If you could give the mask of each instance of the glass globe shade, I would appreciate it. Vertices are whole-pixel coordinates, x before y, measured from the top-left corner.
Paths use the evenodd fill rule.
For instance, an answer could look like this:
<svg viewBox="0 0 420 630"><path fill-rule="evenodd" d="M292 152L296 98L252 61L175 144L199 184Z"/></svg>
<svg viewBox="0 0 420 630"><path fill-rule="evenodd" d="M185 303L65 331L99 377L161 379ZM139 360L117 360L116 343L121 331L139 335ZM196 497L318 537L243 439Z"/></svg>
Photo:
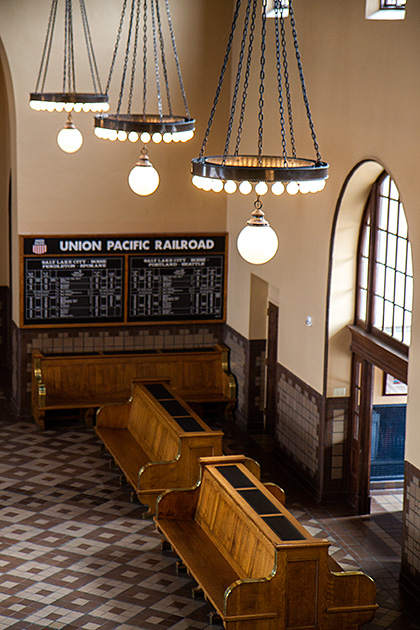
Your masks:
<svg viewBox="0 0 420 630"><path fill-rule="evenodd" d="M288 194L293 195L297 194L299 191L299 187L297 183L297 182L292 181L287 184L286 189Z"/></svg>
<svg viewBox="0 0 420 630"><path fill-rule="evenodd" d="M277 196L282 195L285 189L285 188L282 182L278 181L273 183L271 188L271 192Z"/></svg>
<svg viewBox="0 0 420 630"><path fill-rule="evenodd" d="M224 185L224 189L226 193L231 194L235 193L237 189L237 185L235 181L231 180L227 180Z"/></svg>
<svg viewBox="0 0 420 630"><path fill-rule="evenodd" d="M137 165L129 172L128 181L130 187L133 192L139 195L144 196L150 195L156 190L159 185L159 175L155 168L152 165L148 166L143 166Z"/></svg>
<svg viewBox="0 0 420 630"><path fill-rule="evenodd" d="M57 142L60 149L67 153L73 153L79 150L83 143L83 137L81 133L77 128L73 127L65 127L61 129L57 136Z"/></svg>
<svg viewBox="0 0 420 630"><path fill-rule="evenodd" d="M254 226L250 225L246 225L238 236L237 243L238 250L243 259L252 264L263 264L272 259L276 252L278 247L278 239L274 230L268 225L260 225Z"/></svg>

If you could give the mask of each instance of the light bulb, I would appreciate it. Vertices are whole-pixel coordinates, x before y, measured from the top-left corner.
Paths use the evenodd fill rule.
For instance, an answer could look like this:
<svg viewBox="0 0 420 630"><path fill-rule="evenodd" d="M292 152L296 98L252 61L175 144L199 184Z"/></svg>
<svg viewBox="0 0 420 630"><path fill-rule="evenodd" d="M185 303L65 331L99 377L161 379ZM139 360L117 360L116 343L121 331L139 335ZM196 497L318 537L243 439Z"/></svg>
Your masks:
<svg viewBox="0 0 420 630"><path fill-rule="evenodd" d="M297 182L292 181L287 184L286 189L288 193L288 194L293 195L297 194L299 191L299 187L297 183Z"/></svg>
<svg viewBox="0 0 420 630"><path fill-rule="evenodd" d="M285 189L283 183L279 181L273 183L271 188L271 192L277 196L281 195L284 191Z"/></svg>
<svg viewBox="0 0 420 630"><path fill-rule="evenodd" d="M211 189L215 192L221 192L223 189L223 181L221 180L220 180L215 179L211 180Z"/></svg>
<svg viewBox="0 0 420 630"><path fill-rule="evenodd" d="M83 137L81 133L74 125L71 118L71 115L69 114L67 121L64 127L60 131L57 136L57 142L59 146L64 152L69 153L73 153L79 150L83 143Z"/></svg>
<svg viewBox="0 0 420 630"><path fill-rule="evenodd" d="M172 142L172 134L170 133L164 133L163 136L163 140L165 143L169 143Z"/></svg>
<svg viewBox="0 0 420 630"><path fill-rule="evenodd" d="M134 142L138 141L139 137L138 133L133 131L128 134L128 139L129 141L134 143Z"/></svg>
<svg viewBox="0 0 420 630"><path fill-rule="evenodd" d="M237 189L237 185L235 181L231 180L227 180L224 185L224 189L226 193L231 194L235 193Z"/></svg>
<svg viewBox="0 0 420 630"><path fill-rule="evenodd" d="M266 182L265 181L261 181L257 183L255 187L255 191L257 195L265 195L268 191L268 186Z"/></svg>
<svg viewBox="0 0 420 630"><path fill-rule="evenodd" d="M156 190L159 185L159 175L158 173L149 160L147 155L147 151L143 148L141 157L140 157L138 162L130 172L128 178L129 185L133 192L139 195L144 196L150 195Z"/></svg>
<svg viewBox="0 0 420 630"><path fill-rule="evenodd" d="M162 134L157 132L152 135L152 141L157 144L161 142L162 140Z"/></svg>
<svg viewBox="0 0 420 630"><path fill-rule="evenodd" d="M246 225L238 236L237 243L238 250L243 259L252 264L263 264L269 261L276 253L278 246L278 239L274 230L268 225Z"/></svg>
<svg viewBox="0 0 420 630"><path fill-rule="evenodd" d="M117 139L120 141L125 141L127 138L127 132L123 130L119 130L117 133Z"/></svg>
<svg viewBox="0 0 420 630"><path fill-rule="evenodd" d="M150 142L151 138L151 135L147 132L143 132L142 134L141 132L140 138L143 143L147 143Z"/></svg>
<svg viewBox="0 0 420 630"><path fill-rule="evenodd" d="M250 182L248 181L242 181L239 186L239 190L242 194L246 195L250 193L252 190L252 186Z"/></svg>

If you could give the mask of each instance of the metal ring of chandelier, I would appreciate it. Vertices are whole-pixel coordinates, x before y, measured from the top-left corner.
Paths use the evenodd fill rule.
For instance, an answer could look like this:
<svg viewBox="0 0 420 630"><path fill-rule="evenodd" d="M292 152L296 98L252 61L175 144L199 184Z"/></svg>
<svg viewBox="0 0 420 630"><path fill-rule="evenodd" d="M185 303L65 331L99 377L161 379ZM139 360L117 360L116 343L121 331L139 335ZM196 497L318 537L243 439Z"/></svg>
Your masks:
<svg viewBox="0 0 420 630"><path fill-rule="evenodd" d="M114 139L116 132L118 138L122 140L128 138L133 141L137 140L140 135L143 142L147 142L157 133L166 140L171 141L171 140L184 142L189 140L193 137L195 128L195 119L191 119L187 117L169 115L135 114L102 114L94 117L95 135L101 138L108 139Z"/></svg>
<svg viewBox="0 0 420 630"><path fill-rule="evenodd" d="M108 96L104 94L94 93L83 93L79 92L75 93L65 92L34 92L30 94L30 105L32 109L39 111L83 111L87 112L91 111L96 112L108 111L109 107Z"/></svg>
<svg viewBox="0 0 420 630"><path fill-rule="evenodd" d="M192 159L192 174L201 177L215 179L239 181L250 181L255 182L264 181L268 183L280 182L324 180L328 177L328 163L308 159L294 158L288 158L286 162L282 157L270 156L262 156L242 155L240 156L213 156L201 157Z"/></svg>

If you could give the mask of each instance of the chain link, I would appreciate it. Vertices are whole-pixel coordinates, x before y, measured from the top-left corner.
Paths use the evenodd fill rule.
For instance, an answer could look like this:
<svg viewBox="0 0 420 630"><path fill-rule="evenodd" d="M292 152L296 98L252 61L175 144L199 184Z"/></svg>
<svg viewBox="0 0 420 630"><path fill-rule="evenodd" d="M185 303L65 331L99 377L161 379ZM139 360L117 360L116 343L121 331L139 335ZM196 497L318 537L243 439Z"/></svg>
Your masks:
<svg viewBox="0 0 420 630"><path fill-rule="evenodd" d="M171 16L169 5L169 0L165 0L166 10L172 45L179 82L184 104L185 112L188 119L190 118L186 95L182 78L181 70L178 56L177 51L174 33Z"/></svg>
<svg viewBox="0 0 420 630"><path fill-rule="evenodd" d="M125 85L125 81L128 63L129 54L130 50L132 33L134 16L134 12L136 0L132 0L130 15L130 19L128 33L127 38L126 51L124 59L123 70L120 89L117 107L116 112L117 117L120 112L124 91Z"/></svg>
<svg viewBox="0 0 420 630"><path fill-rule="evenodd" d="M236 109L237 99L242 71L245 47L248 30L250 9L252 0L247 1L246 13L243 30L239 59L232 102L225 145L223 157L224 161L228 154L230 141L235 113Z"/></svg>
<svg viewBox="0 0 420 630"><path fill-rule="evenodd" d="M303 70L298 44L296 26L292 4L292 0L289 0L289 8L291 24L297 63L298 65L300 80L302 88L302 93L306 109L307 116L311 132L311 135L318 161L321 161L321 155L319 150L319 146L317 141L313 123L304 79Z"/></svg>
<svg viewBox="0 0 420 630"><path fill-rule="evenodd" d="M158 110L160 118L162 118L162 103L160 82L160 78L158 56L157 51L156 28L155 19L154 4L153 0L151 0L151 9L152 25L153 47L154 55L155 73L157 93L158 106Z"/></svg>
<svg viewBox="0 0 420 630"><path fill-rule="evenodd" d="M110 70L105 90L105 93L108 94L109 92L111 79L115 65L116 58L118 50L121 37L122 29L124 21L128 0L123 0L122 10L119 25L117 33L116 43L115 45L111 62Z"/></svg>
<svg viewBox="0 0 420 630"><path fill-rule="evenodd" d="M166 59L164 47L164 42L162 28L160 13L159 4L159 0L155 0L156 2L156 13L158 28L160 46L161 54L162 67L165 81L166 94L168 106L169 113L172 117L172 106L170 94L168 77Z"/></svg>
<svg viewBox="0 0 420 630"><path fill-rule="evenodd" d="M53 0L51 7L44 44L36 85L35 92L39 91L40 83L42 79L40 92L43 92L50 58L51 50L56 18L58 0Z"/></svg>
<svg viewBox="0 0 420 630"><path fill-rule="evenodd" d="M235 11L227 46L220 76L212 108L199 155L200 158L203 157L205 148L213 121L221 90L225 73L231 50L234 32L236 27L238 15L241 3L241 0L237 0Z"/></svg>
<svg viewBox="0 0 420 630"><path fill-rule="evenodd" d="M242 136L243 124L245 114L247 95L249 84L249 80L251 65L255 28L257 0L253 0L253 7L251 19L251 24L249 38L246 68L242 98L241 108L238 125L235 150L234 154L236 157L239 153L239 149Z"/></svg>
<svg viewBox="0 0 420 630"><path fill-rule="evenodd" d="M140 0L137 0L136 11L136 18L135 37L134 42L132 62L131 75L130 86L128 100L127 113L131 115L133 93L134 89L134 84L136 68L136 64L138 43L138 36L140 16Z"/></svg>
<svg viewBox="0 0 420 630"><path fill-rule="evenodd" d="M291 148L293 157L296 157L296 150L293 117L291 96L289 80L288 64L286 44L285 23L284 19L283 12L280 12L280 18L282 45L283 64L284 70L284 83L286 91L286 95L288 112L289 127Z"/></svg>
<svg viewBox="0 0 420 630"><path fill-rule="evenodd" d="M95 56L91 34L88 21L86 8L84 0L79 0L83 27L85 38L90 69L94 89L95 93L102 93L101 84Z"/></svg>
<svg viewBox="0 0 420 630"><path fill-rule="evenodd" d="M282 85L282 73L281 56L280 37L279 14L279 10L281 10L282 4L281 0L275 0L274 8L275 10L275 26L276 48L276 64L277 70L278 92L279 109L281 130L281 134L283 153L284 165L287 166L287 147L285 126L284 105Z"/></svg>
<svg viewBox="0 0 420 630"><path fill-rule="evenodd" d="M263 120L264 98L265 63L266 37L266 18L267 0L262 0L262 5L263 11L262 18L261 41L260 77L259 96L259 112L258 117L259 121L258 134L258 157L261 158L263 145Z"/></svg>
<svg viewBox="0 0 420 630"><path fill-rule="evenodd" d="M147 103L147 0L144 0L143 9L143 115L145 118L147 109L146 107Z"/></svg>

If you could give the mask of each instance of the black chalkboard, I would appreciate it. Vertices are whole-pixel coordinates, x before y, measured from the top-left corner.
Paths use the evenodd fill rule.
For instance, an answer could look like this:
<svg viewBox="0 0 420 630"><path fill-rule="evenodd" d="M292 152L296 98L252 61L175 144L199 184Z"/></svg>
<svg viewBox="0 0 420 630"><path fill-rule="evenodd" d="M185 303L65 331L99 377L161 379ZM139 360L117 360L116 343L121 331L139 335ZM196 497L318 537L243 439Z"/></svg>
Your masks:
<svg viewBox="0 0 420 630"><path fill-rule="evenodd" d="M21 237L22 293L21 324L25 327L79 325L136 324L146 323L195 321L200 322L225 321L227 235L210 235L189 235L94 237L87 236Z"/></svg>

